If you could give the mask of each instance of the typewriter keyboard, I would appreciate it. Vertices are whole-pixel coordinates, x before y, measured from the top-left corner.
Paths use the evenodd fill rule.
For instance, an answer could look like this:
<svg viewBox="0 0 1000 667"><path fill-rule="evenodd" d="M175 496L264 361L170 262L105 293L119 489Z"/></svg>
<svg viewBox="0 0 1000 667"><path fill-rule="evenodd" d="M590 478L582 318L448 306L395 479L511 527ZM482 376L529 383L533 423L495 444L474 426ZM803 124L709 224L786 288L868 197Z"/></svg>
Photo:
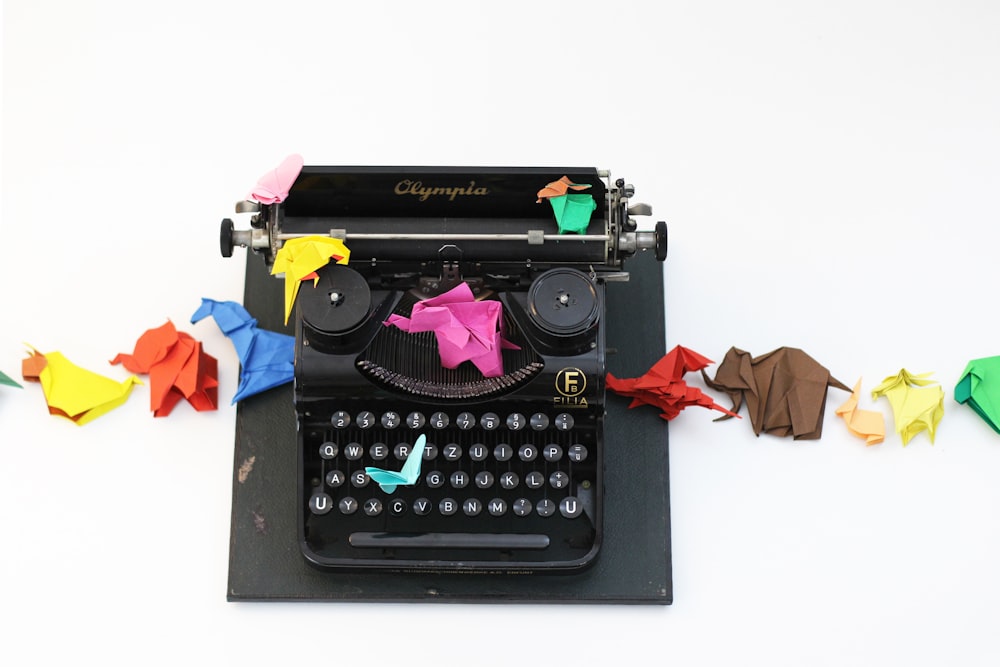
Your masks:
<svg viewBox="0 0 1000 667"><path fill-rule="evenodd" d="M302 430L302 473L303 533L307 556L319 566L412 567L454 568L489 567L577 568L596 552L601 477L600 427L597 417L589 411L543 411L536 404L512 409L449 410L405 409L334 409L323 421L307 423ZM365 472L371 466L399 473L420 434L427 436L418 474L388 493Z"/></svg>

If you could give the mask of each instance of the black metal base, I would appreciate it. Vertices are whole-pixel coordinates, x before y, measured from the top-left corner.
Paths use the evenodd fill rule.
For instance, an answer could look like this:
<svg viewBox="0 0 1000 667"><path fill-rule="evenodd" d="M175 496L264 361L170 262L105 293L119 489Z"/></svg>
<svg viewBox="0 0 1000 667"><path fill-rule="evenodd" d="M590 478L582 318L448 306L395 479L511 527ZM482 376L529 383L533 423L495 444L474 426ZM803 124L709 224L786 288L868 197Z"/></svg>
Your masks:
<svg viewBox="0 0 1000 667"><path fill-rule="evenodd" d="M242 401L237 408L228 592L230 601L344 601L670 604L672 600L668 446L667 425L650 406L628 411L629 400L609 393L606 423L604 542L596 564L583 573L567 575L499 575L371 573L351 574L324 572L309 566L299 552L296 525L296 437L291 385L286 385ZM619 378L642 375L665 351L662 264L644 253L629 262L630 281L607 284L608 370ZM283 325L283 284L269 275L261 259L251 254L247 260L244 305L264 329L293 333Z"/></svg>

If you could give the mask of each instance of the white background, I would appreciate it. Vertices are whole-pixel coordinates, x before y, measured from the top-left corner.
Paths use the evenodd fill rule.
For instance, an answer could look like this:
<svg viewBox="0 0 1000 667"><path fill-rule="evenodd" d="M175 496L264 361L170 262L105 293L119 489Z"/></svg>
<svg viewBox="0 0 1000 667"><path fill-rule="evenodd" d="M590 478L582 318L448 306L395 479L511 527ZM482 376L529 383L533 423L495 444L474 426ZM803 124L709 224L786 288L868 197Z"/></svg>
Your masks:
<svg viewBox="0 0 1000 667"><path fill-rule="evenodd" d="M168 317L220 359L222 407L198 414L182 403L168 419L152 419L145 385L123 407L82 428L47 414L40 387L0 388L0 656L4 664L70 663L89 656L105 664L272 664L301 660L348 664L369 660L453 664L619 663L640 656L670 665L996 665L1000 616L1000 437L952 395L967 360L1000 353L995 306L1000 213L1000 8L993 2L445 2L73 2L8 0L3 7L3 204L0 271L0 370L18 378L26 343L121 379L125 372L106 363ZM717 361L734 345L758 355L784 345L804 348L848 385L863 377L865 393L899 368L934 373L946 391L945 414L933 446L924 433L903 448L885 400L861 406L885 412L891 433L882 445L865 448L832 413L847 394L831 390L822 440L806 443L752 434L748 419L714 423L714 413L690 408L670 425L675 602L671 607L306 604L226 603L236 364L233 348L212 323L187 324L201 297L242 300L242 250L228 262L217 253L218 225L259 176L294 151L311 164L576 165L606 168L627 179L671 228L666 283L667 345L683 344Z"/></svg>

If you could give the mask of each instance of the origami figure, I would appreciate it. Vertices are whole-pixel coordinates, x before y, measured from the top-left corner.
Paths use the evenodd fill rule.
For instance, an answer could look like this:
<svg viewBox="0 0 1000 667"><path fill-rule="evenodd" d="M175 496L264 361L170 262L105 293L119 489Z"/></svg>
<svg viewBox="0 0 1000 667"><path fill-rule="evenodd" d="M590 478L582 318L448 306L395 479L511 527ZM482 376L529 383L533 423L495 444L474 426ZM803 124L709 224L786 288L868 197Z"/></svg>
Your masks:
<svg viewBox="0 0 1000 667"><path fill-rule="evenodd" d="M373 481L379 484L381 489L388 494L393 493L398 485L408 486L415 484L420 474L422 456L425 449L426 435L420 435L409 454L400 472L386 470L376 467L366 467L365 471Z"/></svg>
<svg viewBox="0 0 1000 667"><path fill-rule="evenodd" d="M218 402L217 360L203 351L201 343L186 333L178 332L170 320L158 328L148 330L137 340L133 354L119 354L110 363L115 366L120 363L130 372L150 375L150 407L155 417L167 416L181 399L185 399L198 411L216 410Z"/></svg>
<svg viewBox="0 0 1000 667"><path fill-rule="evenodd" d="M931 373L913 374L903 368L898 374L886 377L881 384L872 391L873 400L883 395L889 400L894 416L896 432L901 435L904 447L919 432L926 430L933 445L936 428L943 415L944 409L943 405L944 391L936 381L928 379Z"/></svg>
<svg viewBox="0 0 1000 667"><path fill-rule="evenodd" d="M955 387L954 396L957 402L968 405L992 428L1000 434L1000 355L986 358L976 359L969 362L963 372L961 378Z"/></svg>
<svg viewBox="0 0 1000 667"><path fill-rule="evenodd" d="M827 391L829 385L849 392L851 390L832 376L829 371L799 348L782 347L757 357L734 347L728 351L713 380L702 370L705 382L712 388L728 394L733 402L733 412L738 412L745 399L755 435L764 432L781 437L791 435L795 440L821 438Z"/></svg>
<svg viewBox="0 0 1000 667"><path fill-rule="evenodd" d="M836 409L836 413L843 418L849 431L853 434L866 440L866 445L875 445L884 441L885 433L885 423L883 414L876 411L859 409L858 404L860 399L861 383L859 378L850 397L841 406Z"/></svg>
<svg viewBox="0 0 1000 667"><path fill-rule="evenodd" d="M127 400L134 384L142 384L135 375L119 382L75 365L58 352L40 353L32 348L27 358L22 361L22 373L24 380L40 382L50 414L67 418L78 425L83 425L121 405Z"/></svg>
<svg viewBox="0 0 1000 667"><path fill-rule="evenodd" d="M5 374L0 370L0 385L12 386L13 387L21 388L21 385Z"/></svg>
<svg viewBox="0 0 1000 667"><path fill-rule="evenodd" d="M313 235L288 239L278 251L271 271L272 275L284 274L285 286L285 324L287 324L302 281L312 279L315 285L319 278L316 270L327 265L331 260L338 264L348 264L350 251L341 240L326 236Z"/></svg>
<svg viewBox="0 0 1000 667"><path fill-rule="evenodd" d="M191 318L191 323L196 323L208 316L212 316L221 330L233 344L240 361L240 379L238 389L232 400L233 404L248 397L266 390L292 381L294 377L294 337L257 328L257 320L250 315L241 304L231 301L221 302L203 297L201 305Z"/></svg>
<svg viewBox="0 0 1000 667"><path fill-rule="evenodd" d="M383 324L396 327L409 333L433 331L437 340L439 353L443 367L453 369L465 361L470 361L487 377L503 376L502 349L520 349L504 337L501 328L502 305L499 301L491 300L476 301L468 284L462 282L454 288L438 296L416 303L413 307L409 318L393 314Z"/></svg>
<svg viewBox="0 0 1000 667"><path fill-rule="evenodd" d="M300 155L294 154L287 157L278 167L262 176L246 198L265 204L279 203L286 199L303 166L303 159Z"/></svg>
<svg viewBox="0 0 1000 667"><path fill-rule="evenodd" d="M607 388L620 395L633 398L629 409L645 404L659 408L661 418L669 421L676 417L684 408L691 406L699 406L720 411L730 416L739 416L718 405L709 397L696 387L689 387L682 378L685 373L703 369L714 362L691 350L677 345L659 360L642 377L629 379L619 379L610 373L606 375Z"/></svg>
<svg viewBox="0 0 1000 667"><path fill-rule="evenodd" d="M591 215L598 205L593 196L588 194L570 194L568 190L582 190L590 188L589 184L573 184L568 177L564 176L558 180L550 183L545 187L538 191L536 203L540 203L544 199L548 199L557 222L559 233L584 233L589 225Z"/></svg>

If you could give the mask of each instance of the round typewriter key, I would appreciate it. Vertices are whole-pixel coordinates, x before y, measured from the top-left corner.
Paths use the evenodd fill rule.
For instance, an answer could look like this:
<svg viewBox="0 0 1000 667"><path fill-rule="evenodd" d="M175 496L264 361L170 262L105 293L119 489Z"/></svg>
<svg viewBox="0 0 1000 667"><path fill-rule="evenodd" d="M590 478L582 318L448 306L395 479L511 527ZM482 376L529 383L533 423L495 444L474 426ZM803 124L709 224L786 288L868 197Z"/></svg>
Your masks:
<svg viewBox="0 0 1000 667"><path fill-rule="evenodd" d="M454 471L450 477L450 483L452 487L457 489L464 488L469 484L469 478L468 474L462 471Z"/></svg>
<svg viewBox="0 0 1000 667"><path fill-rule="evenodd" d="M474 498L469 498L464 501L463 506L463 512L468 516L477 516L482 510L482 502Z"/></svg>
<svg viewBox="0 0 1000 667"><path fill-rule="evenodd" d="M348 496L341 499L338 504L338 508L341 513L347 515L354 514L358 508L358 502L353 498Z"/></svg>
<svg viewBox="0 0 1000 667"><path fill-rule="evenodd" d="M388 505L390 514L394 516L400 516L406 513L408 509L408 506L406 502L398 498L391 500Z"/></svg>
<svg viewBox="0 0 1000 667"><path fill-rule="evenodd" d="M376 417L371 411L362 411L357 416L355 422L358 427L362 429L367 429L373 427L376 423Z"/></svg>
<svg viewBox="0 0 1000 667"><path fill-rule="evenodd" d="M533 430L538 431L545 430L549 425L549 417L543 413L534 413L530 419L530 425Z"/></svg>
<svg viewBox="0 0 1000 667"><path fill-rule="evenodd" d="M356 488L363 488L368 485L370 478L364 471L359 471L351 474L351 484Z"/></svg>
<svg viewBox="0 0 1000 667"><path fill-rule="evenodd" d="M511 459L513 455L513 448L509 445L505 443L500 443L494 447L494 456L497 461L505 462Z"/></svg>
<svg viewBox="0 0 1000 667"><path fill-rule="evenodd" d="M579 517L583 510L582 503L576 498L572 496L567 496L560 501L559 506L559 510L563 517L568 518L574 518Z"/></svg>
<svg viewBox="0 0 1000 667"><path fill-rule="evenodd" d="M326 460L332 460L338 455L339 451L338 445L336 443L327 441L321 444L319 450L320 457Z"/></svg>
<svg viewBox="0 0 1000 667"><path fill-rule="evenodd" d="M430 513L432 506L431 500L422 497L415 500L413 504L414 513L419 516L425 516Z"/></svg>
<svg viewBox="0 0 1000 667"><path fill-rule="evenodd" d="M506 472L501 474L499 483L502 488L509 490L516 488L519 483L519 478L517 474L513 472Z"/></svg>
<svg viewBox="0 0 1000 667"><path fill-rule="evenodd" d="M431 427L438 430L446 428L449 424L449 417L446 413L438 411L432 414L430 420Z"/></svg>
<svg viewBox="0 0 1000 667"><path fill-rule="evenodd" d="M343 453L346 459L352 461L359 460L363 455L364 449L358 442L352 442L345 445Z"/></svg>
<svg viewBox="0 0 1000 667"><path fill-rule="evenodd" d="M331 496L325 493L320 493L312 495L309 502L309 509L313 514L322 515L326 514L331 510L333 505Z"/></svg>
<svg viewBox="0 0 1000 667"><path fill-rule="evenodd" d="M442 453L446 461L455 461L462 457L462 449L460 445L453 443L448 443L442 449Z"/></svg>
<svg viewBox="0 0 1000 667"><path fill-rule="evenodd" d="M410 443L401 442L394 447L393 454L396 459L400 461L406 460L412 450ZM426 453L426 446L425 451Z"/></svg>
<svg viewBox="0 0 1000 667"><path fill-rule="evenodd" d="M494 484L494 477L492 473L488 471L481 471L474 477L475 485L481 489L488 489Z"/></svg>
<svg viewBox="0 0 1000 667"><path fill-rule="evenodd" d="M371 445L369 449L369 456L376 461L381 461L387 458L389 451L388 445L379 442Z"/></svg>
<svg viewBox="0 0 1000 667"><path fill-rule="evenodd" d="M427 461L433 460L437 457L438 453L438 448L436 444L431 443L427 442L425 446L422 458L422 460Z"/></svg>
<svg viewBox="0 0 1000 667"><path fill-rule="evenodd" d="M538 450L533 444L523 444L518 451L518 455L521 460L527 462L533 461L538 456Z"/></svg>
<svg viewBox="0 0 1000 667"><path fill-rule="evenodd" d="M392 411L388 411L382 415L381 420L382 426L387 429L395 429L401 424L401 416L396 412Z"/></svg>
<svg viewBox="0 0 1000 667"><path fill-rule="evenodd" d="M332 488L340 487L345 482L345 477L343 472L339 470L333 470L328 472L325 478L327 485Z"/></svg>
<svg viewBox="0 0 1000 667"><path fill-rule="evenodd" d="M445 479L443 474L440 471L434 470L427 473L425 480L429 488L440 488L444 483Z"/></svg>
<svg viewBox="0 0 1000 667"><path fill-rule="evenodd" d="M551 499L541 499L536 506L536 511L540 517L548 517L555 513L556 505Z"/></svg>
<svg viewBox="0 0 1000 667"><path fill-rule="evenodd" d="M569 485L569 477L564 471L554 471L549 478L549 483L552 488L557 489L563 489Z"/></svg>
<svg viewBox="0 0 1000 667"><path fill-rule="evenodd" d="M507 505L506 501L500 498L495 498L490 500L487 506L490 515L497 517L504 515L507 509Z"/></svg>
<svg viewBox="0 0 1000 667"><path fill-rule="evenodd" d="M469 447L469 456L473 461L480 462L487 458L489 451L487 447L480 443L475 443Z"/></svg>
<svg viewBox="0 0 1000 667"><path fill-rule="evenodd" d="M341 410L333 413L331 419L331 423L334 428L341 429L347 428L351 422L351 417L346 411Z"/></svg>
<svg viewBox="0 0 1000 667"><path fill-rule="evenodd" d="M426 421L423 414L415 411L408 414L406 421L409 428L414 429L418 429L423 427Z"/></svg>
<svg viewBox="0 0 1000 667"><path fill-rule="evenodd" d="M461 412L456 419L456 425L462 430L471 430L476 424L475 416L469 412Z"/></svg>
<svg viewBox="0 0 1000 667"><path fill-rule="evenodd" d="M526 486L531 489L539 489L544 485L545 479L541 472L533 471L526 475L524 481Z"/></svg>
<svg viewBox="0 0 1000 667"><path fill-rule="evenodd" d="M453 498L444 498L439 502L438 507L440 514L447 516L454 515L458 508L458 504Z"/></svg>
<svg viewBox="0 0 1000 667"><path fill-rule="evenodd" d="M364 507L364 513L368 516L377 516L382 513L383 507L382 502L376 498L372 498L365 502Z"/></svg>
<svg viewBox="0 0 1000 667"><path fill-rule="evenodd" d="M574 444L569 447L567 455L570 460L574 462L583 462L588 457L588 450L584 445L578 444Z"/></svg>
<svg viewBox="0 0 1000 667"><path fill-rule="evenodd" d="M517 498L512 504L512 509L515 515L523 517L529 515L532 510L532 504L528 499L522 498Z"/></svg>
<svg viewBox="0 0 1000 667"><path fill-rule="evenodd" d="M509 430L516 431L522 430L527 423L526 417L519 413L511 413L506 420L506 425Z"/></svg>
<svg viewBox="0 0 1000 667"><path fill-rule="evenodd" d="M570 414L566 413L559 413L555 418L553 424L556 429L560 431L568 431L572 429L575 423L574 417Z"/></svg>
<svg viewBox="0 0 1000 667"><path fill-rule="evenodd" d="M489 431L497 429L501 423L499 417L496 413L488 412L483 414L480 420L480 424L483 429Z"/></svg>
<svg viewBox="0 0 1000 667"><path fill-rule="evenodd" d="M563 457L563 449L557 444L551 443L546 445L545 445L542 451L544 459L549 462L557 462Z"/></svg>

